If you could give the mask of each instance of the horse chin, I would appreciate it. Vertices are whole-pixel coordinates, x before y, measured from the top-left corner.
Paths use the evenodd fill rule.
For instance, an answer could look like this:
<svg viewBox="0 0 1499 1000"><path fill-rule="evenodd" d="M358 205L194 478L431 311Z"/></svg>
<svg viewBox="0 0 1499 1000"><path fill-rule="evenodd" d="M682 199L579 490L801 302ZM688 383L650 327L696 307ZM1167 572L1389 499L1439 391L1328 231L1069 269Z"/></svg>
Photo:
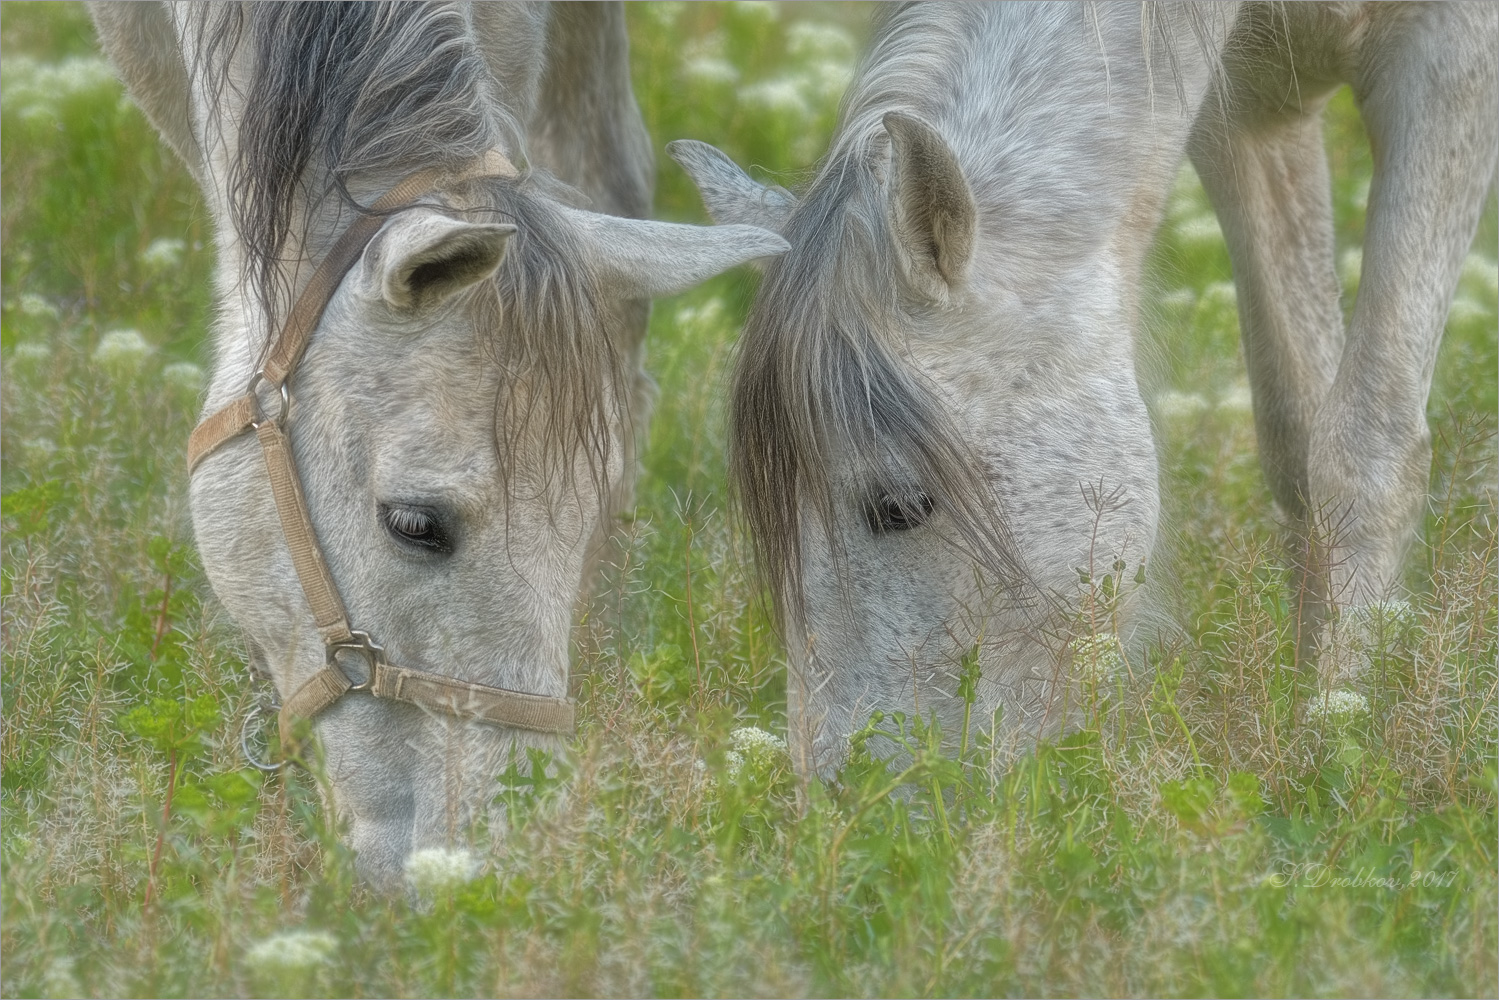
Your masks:
<svg viewBox="0 0 1499 1000"><path fill-rule="evenodd" d="M376 891L400 891L412 852L430 848L462 849L477 841L486 842L485 826L503 827L503 816L493 802L500 789L496 779L513 764L523 773L530 769L530 748L554 755L563 751L563 743L557 737L433 716L411 706L348 699L350 704L332 709L318 727L331 810L343 828L343 840L355 853L355 869L360 880Z"/></svg>

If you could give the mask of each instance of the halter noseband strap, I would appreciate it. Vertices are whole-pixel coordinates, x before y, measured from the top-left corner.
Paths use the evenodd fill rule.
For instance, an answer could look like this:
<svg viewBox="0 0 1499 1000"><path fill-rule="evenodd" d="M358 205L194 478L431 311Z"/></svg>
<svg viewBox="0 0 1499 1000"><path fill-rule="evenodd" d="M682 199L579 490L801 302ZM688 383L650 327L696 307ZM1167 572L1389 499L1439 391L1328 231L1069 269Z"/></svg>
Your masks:
<svg viewBox="0 0 1499 1000"><path fill-rule="evenodd" d="M259 440L279 518L297 575L325 646L325 666L283 703L278 715L282 746L294 745L296 721L313 718L350 691L368 691L375 697L402 701L462 719L546 733L571 733L576 725L572 699L548 697L463 681L422 670L391 664L367 634L353 629L316 537L284 425L289 405L287 384L338 285L390 214L446 181L482 176L517 177L515 166L496 150L469 169L455 174L435 167L413 173L391 188L345 230L318 266L296 301L266 359L243 393L205 418L190 435L188 450L189 475L209 455L227 442L253 430ZM346 652L358 654L366 660L366 678L357 684L349 679L336 658ZM273 418L265 418L257 391L262 385L280 394L279 413Z"/></svg>

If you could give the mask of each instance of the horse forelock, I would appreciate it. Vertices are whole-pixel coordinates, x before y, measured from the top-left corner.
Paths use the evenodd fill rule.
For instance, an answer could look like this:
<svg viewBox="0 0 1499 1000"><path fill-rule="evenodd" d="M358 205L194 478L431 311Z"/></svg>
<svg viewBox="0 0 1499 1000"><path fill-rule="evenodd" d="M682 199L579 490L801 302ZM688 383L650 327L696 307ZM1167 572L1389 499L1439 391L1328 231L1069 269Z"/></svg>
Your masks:
<svg viewBox="0 0 1499 1000"><path fill-rule="evenodd" d="M529 182L492 179L480 182L494 204L490 220L513 222L517 228L494 281L477 287L472 301L477 326L494 334L488 340L503 378L496 410L496 437L503 475L509 475L515 459L528 450L528 441L551 459L544 473L571 481L575 456L584 457L592 484L601 496L610 486L608 471L616 429L630 434L629 396L624 386L624 360L616 346L615 316L602 296L598 276L589 265L589 255L552 200L532 193Z"/></svg>
<svg viewBox="0 0 1499 1000"><path fill-rule="evenodd" d="M1009 587L1024 577L994 492L977 457L943 407L937 387L915 366L905 346L910 317L899 291L902 281L873 159L874 133L863 143L848 144L822 170L782 231L792 250L769 265L741 339L730 403L729 472L737 501L750 526L762 572L782 615L802 614L802 517L809 510L830 541L835 564L841 564L843 546L834 527L842 489L851 485L855 496L928 494L945 517L950 540Z"/></svg>
<svg viewBox="0 0 1499 1000"><path fill-rule="evenodd" d="M465 8L455 3L355 3L205 5L199 12L203 41L196 71L208 74L222 111L227 88L236 88L233 104L243 109L236 122L211 121L211 128L235 130L226 183L228 214L242 252L244 281L266 317L266 350L289 303L295 254L318 252L360 208L349 189L351 180L392 182L414 171L435 166L462 169L498 147L524 162L524 130L499 98ZM581 449L598 489L605 489L616 407L627 405L607 311L584 251L546 197L557 184L544 174L527 170L518 178L489 178L469 184L461 214L474 220L518 225L495 279L473 289L467 304L489 340L504 381L496 411L496 440L507 477L528 440L539 440L555 471L569 477ZM318 232L330 217L339 221L332 231Z"/></svg>

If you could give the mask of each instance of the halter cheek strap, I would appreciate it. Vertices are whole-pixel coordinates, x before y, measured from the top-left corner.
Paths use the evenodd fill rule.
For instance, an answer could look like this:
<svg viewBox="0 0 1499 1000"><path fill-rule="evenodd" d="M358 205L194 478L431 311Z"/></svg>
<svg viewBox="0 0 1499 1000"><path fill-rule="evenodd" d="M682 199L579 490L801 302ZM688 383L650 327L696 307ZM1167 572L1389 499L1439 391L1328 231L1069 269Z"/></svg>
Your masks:
<svg viewBox="0 0 1499 1000"><path fill-rule="evenodd" d="M516 177L519 173L504 155L493 150L476 165L456 175L436 168L414 172L389 190L344 231L317 267L293 306L265 362L242 394L209 415L192 431L188 446L189 475L220 446L253 430L258 439L283 533L303 592L325 646L325 665L281 705L278 725L283 746L294 745L296 722L317 716L349 692L366 690L374 697L401 701L462 719L545 733L572 733L576 724L572 699L548 697L464 681L423 670L391 664L369 635L352 628L343 602L319 546L284 425L289 411L288 382L337 287L392 211L408 205L445 181L482 176ZM368 670L363 681L352 682L337 660L342 652L362 656ZM263 413L258 392L262 386L280 394L278 415L268 419Z"/></svg>

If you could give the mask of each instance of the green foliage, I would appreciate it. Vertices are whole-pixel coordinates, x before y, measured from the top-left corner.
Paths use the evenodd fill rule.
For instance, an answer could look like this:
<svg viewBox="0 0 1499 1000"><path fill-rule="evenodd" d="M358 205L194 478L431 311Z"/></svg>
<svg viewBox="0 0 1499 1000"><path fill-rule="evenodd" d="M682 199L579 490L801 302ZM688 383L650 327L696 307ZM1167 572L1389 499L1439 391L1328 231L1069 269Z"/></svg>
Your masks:
<svg viewBox="0 0 1499 1000"><path fill-rule="evenodd" d="M1296 663L1296 596L1255 454L1227 258L1199 185L1184 169L1173 193L1151 276L1153 387L1173 544L1150 571L1174 577L1183 632L1173 647L1146 651L1075 704L1076 731L1035 748L1012 747L971 711L979 685L975 648L952 680L969 710L957 735L917 717L876 717L851 738L852 756L833 781L799 782L778 736L786 728L783 656L747 564L748 545L724 510L722 404L725 372L754 278L733 274L654 309L648 365L661 386L641 483L606 590L576 630L582 731L568 755L512 762L493 786L504 824L474 836L475 872L454 856L451 879L390 899L360 889L313 770L262 777L239 758L239 728L251 699L234 633L218 626L186 524L182 445L196 415L211 298L205 214L188 180L102 71L80 5L0 6L0 203L4 221L0 263L0 515L0 704L0 994L11 995L1132 995L1493 994L1496 988L1499 617L1494 585L1495 215L1491 204L1462 277L1432 395L1434 498L1411 569L1412 601L1360 632L1374 673L1357 700L1319 701ZM867 12L835 5L630 5L636 92L656 145L685 136L714 142L762 179L794 186L826 145ZM1349 95L1334 99L1328 123L1341 277L1352 304L1371 160ZM662 218L705 221L686 175L662 157L656 206ZM1143 568L1113 566L1089 611L1106 624L1118 580ZM1119 645L1099 628L1078 656L1119 658Z"/></svg>

